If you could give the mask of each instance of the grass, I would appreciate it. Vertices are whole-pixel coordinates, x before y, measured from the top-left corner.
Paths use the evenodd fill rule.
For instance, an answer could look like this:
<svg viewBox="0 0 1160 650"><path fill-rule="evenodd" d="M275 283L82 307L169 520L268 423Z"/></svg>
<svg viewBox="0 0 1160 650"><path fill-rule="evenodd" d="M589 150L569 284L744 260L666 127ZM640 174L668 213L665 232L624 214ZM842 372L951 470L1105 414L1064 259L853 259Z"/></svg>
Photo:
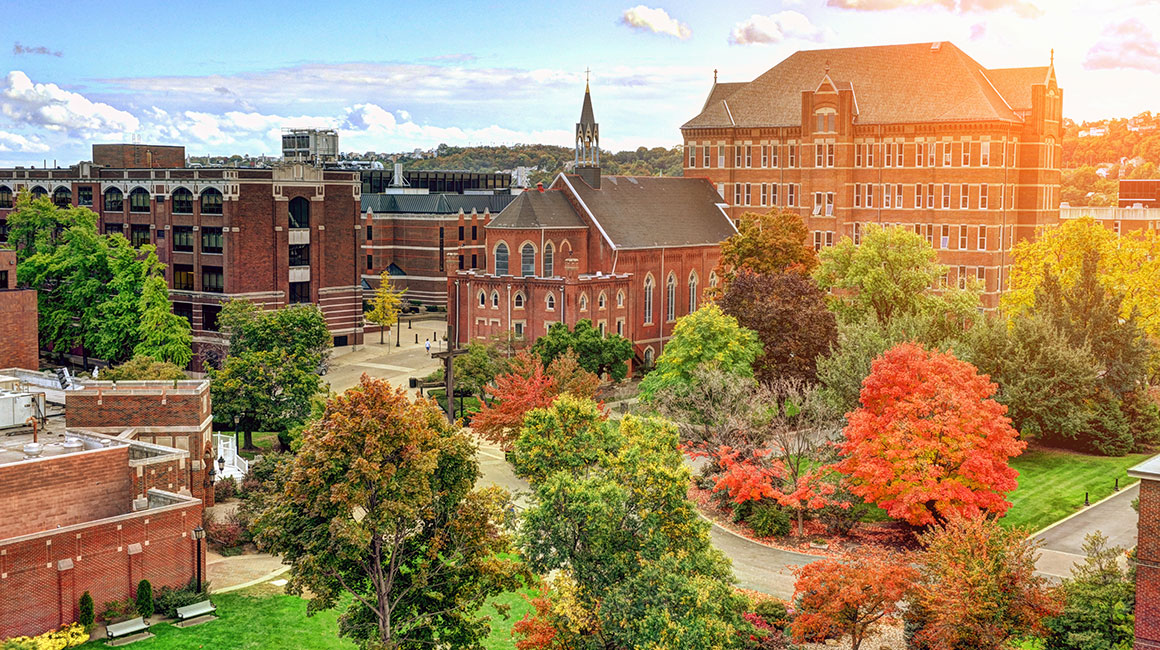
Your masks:
<svg viewBox="0 0 1160 650"><path fill-rule="evenodd" d="M1109 457L1088 455L1065 450L1042 448L1031 448L1011 461L1010 465L1019 472L1017 489L1008 496L1012 506L1000 521L1006 528L1017 527L1030 531L1037 531L1076 512L1083 507L1085 491L1089 493L1089 501L1093 503L1112 494L1114 490L1115 479L1119 479L1121 489L1137 480L1127 476L1126 470L1148 458L1151 454L1133 454L1121 457Z"/></svg>
<svg viewBox="0 0 1160 650"><path fill-rule="evenodd" d="M238 455L248 460L253 460L257 454L265 454L277 451L280 447L277 432L254 432L251 434L253 445L259 449L257 452L240 449ZM235 432L227 431L213 431L218 435L224 435L235 436ZM240 444L242 435L237 433Z"/></svg>
<svg viewBox="0 0 1160 650"><path fill-rule="evenodd" d="M188 650L201 649L226 650L307 650L354 649L356 644L338 637L338 620L341 608L317 613L311 617L306 616L306 600L295 596L269 592L275 589L267 584L237 593L213 595L212 599L217 608L219 620L185 629L178 628L168 623L156 623L149 629L156 637L132 644L134 650ZM496 602L511 607L506 619L491 605L485 606L483 613L491 618L492 634L482 643L487 650L514 650L515 646L511 636L511 627L532 608L520 593L510 592L497 597ZM85 650L94 650L109 647L103 639L88 642L80 647Z"/></svg>

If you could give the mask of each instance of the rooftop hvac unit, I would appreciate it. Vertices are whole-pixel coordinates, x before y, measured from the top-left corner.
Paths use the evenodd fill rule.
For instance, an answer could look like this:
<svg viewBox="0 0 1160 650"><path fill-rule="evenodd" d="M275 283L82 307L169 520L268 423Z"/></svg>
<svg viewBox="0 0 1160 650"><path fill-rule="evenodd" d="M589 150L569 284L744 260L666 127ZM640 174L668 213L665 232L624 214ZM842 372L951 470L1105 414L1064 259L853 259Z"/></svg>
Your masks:
<svg viewBox="0 0 1160 650"><path fill-rule="evenodd" d="M4 391L0 391L0 430L10 428L26 426L26 421L30 418L43 419L45 411L45 397L43 393L19 393Z"/></svg>

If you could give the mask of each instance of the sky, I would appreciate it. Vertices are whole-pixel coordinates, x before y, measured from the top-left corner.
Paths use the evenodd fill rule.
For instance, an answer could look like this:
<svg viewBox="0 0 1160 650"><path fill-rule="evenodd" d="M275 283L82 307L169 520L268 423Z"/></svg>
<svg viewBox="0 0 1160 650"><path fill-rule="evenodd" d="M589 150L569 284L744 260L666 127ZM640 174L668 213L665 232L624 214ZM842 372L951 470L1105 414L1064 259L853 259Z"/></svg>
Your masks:
<svg viewBox="0 0 1160 650"><path fill-rule="evenodd" d="M797 50L951 40L985 67L1043 66L1053 54L1067 117L1080 121L1133 115L1160 107L1160 0L748 0L702 1L639 0L570 2L394 1L296 2L292 0L207 2L0 0L8 29L0 34L0 165L68 164L91 158L91 142L141 142L184 145L189 155L279 154L281 127L338 128L342 151L396 152L450 145L541 143L570 146L588 69L603 148L613 150L678 145L680 125L699 112L717 69L721 81L749 81Z"/></svg>

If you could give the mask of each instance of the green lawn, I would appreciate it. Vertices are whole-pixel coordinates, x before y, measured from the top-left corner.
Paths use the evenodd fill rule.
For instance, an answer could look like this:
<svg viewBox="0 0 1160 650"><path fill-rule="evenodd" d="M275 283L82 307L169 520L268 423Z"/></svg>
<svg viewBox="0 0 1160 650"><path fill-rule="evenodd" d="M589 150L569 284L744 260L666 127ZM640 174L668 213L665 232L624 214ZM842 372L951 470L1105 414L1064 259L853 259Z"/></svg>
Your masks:
<svg viewBox="0 0 1160 650"><path fill-rule="evenodd" d="M356 644L338 638L337 629L338 610L325 611L310 617L306 616L306 599L283 594L269 595L247 595L243 592L217 595L211 597L218 609L219 620L186 629L177 628L167 623L158 623L149 628L156 638L132 644L133 650L192 650L196 649L231 650L309 650L354 649ZM492 633L483 646L489 650L512 650L511 628L532 606L517 592L500 595L497 601L512 606L506 621L491 605L484 608L484 614L491 616ZM103 640L96 640L80 646L87 650L110 647Z"/></svg>
<svg viewBox="0 0 1160 650"><path fill-rule="evenodd" d="M256 452L243 450L239 450L239 455L248 460L252 460L258 454L265 454L278 451L280 446L277 432L254 432L251 437L255 447L260 449ZM235 432L225 431L215 431L214 433L220 435L227 435L234 436ZM237 435L240 444L241 434Z"/></svg>
<svg viewBox="0 0 1160 650"><path fill-rule="evenodd" d="M1089 499L1093 503L1112 494L1116 477L1121 488L1137 481L1127 476L1126 470L1148 458L1151 454L1134 454L1122 457L1108 457L1088 455L1062 450L1032 448L1012 460L1010 465L1019 471L1018 488L1008 496L1012 506L1005 517L999 521L1006 527L1018 527L1031 531L1036 531L1081 509L1084 502L1084 491L1090 492Z"/></svg>

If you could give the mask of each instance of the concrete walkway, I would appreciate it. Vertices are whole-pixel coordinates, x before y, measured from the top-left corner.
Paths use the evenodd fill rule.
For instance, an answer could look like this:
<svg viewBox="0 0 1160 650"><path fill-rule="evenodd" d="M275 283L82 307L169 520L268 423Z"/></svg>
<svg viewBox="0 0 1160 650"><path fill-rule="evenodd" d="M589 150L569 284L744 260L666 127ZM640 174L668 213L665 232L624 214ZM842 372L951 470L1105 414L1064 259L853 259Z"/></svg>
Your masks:
<svg viewBox="0 0 1160 650"><path fill-rule="evenodd" d="M1040 573L1055 577L1066 577L1070 575L1073 565L1085 561L1083 545L1087 534L1098 531L1108 538L1110 546L1118 546L1128 549L1136 546L1138 516L1130 503L1139 496L1139 484L1137 483L1036 533L1034 538L1042 542L1041 555L1036 567Z"/></svg>
<svg viewBox="0 0 1160 650"><path fill-rule="evenodd" d="M332 357L330 369L323 378L333 392L340 393L357 384L362 374L386 379L393 385L406 388L410 376L420 377L425 376L440 366L439 360L430 358L424 344L429 338L432 352L445 350L439 338L446 334L446 323L442 314L433 314L432 318L412 321L408 330L408 323L404 322L399 330L399 347L395 347L394 333L380 345L378 333L368 334L366 344L359 346L357 350L349 347L337 349Z"/></svg>

